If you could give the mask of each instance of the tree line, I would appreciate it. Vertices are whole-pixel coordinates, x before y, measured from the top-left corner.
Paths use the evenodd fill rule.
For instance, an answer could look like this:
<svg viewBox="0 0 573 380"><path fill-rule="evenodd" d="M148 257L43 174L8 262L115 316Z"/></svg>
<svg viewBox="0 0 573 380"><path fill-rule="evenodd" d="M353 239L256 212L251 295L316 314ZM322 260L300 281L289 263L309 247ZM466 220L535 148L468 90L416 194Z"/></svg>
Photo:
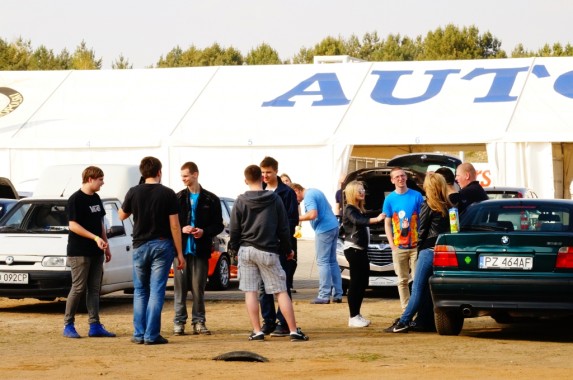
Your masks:
<svg viewBox="0 0 573 380"><path fill-rule="evenodd" d="M287 59L282 59L276 50L266 43L262 43L251 50L245 55L233 47L223 47L216 43L204 49L200 49L193 45L185 50L178 46L160 57L156 63L149 66L149 68L213 66L238 65L301 64L312 63L315 56L347 55L366 61L408 61L507 58L508 54L501 47L501 41L488 31L481 34L476 26L461 27L450 24L428 32L424 37L420 35L414 38L397 34L389 34L386 38L382 38L375 32L365 34L360 38L354 35L348 38L328 36L310 48L302 47L296 55ZM85 41L81 42L72 53L65 49L58 53L42 45L34 49L29 41L19 39L11 43L0 38L0 70L87 70L102 69L102 58L97 58L94 50L88 47ZM535 51L526 50L520 42L510 54L511 58L573 56L573 47L569 42L564 46L558 42L547 44ZM112 62L112 69L132 69L133 67L128 58L121 55Z"/></svg>

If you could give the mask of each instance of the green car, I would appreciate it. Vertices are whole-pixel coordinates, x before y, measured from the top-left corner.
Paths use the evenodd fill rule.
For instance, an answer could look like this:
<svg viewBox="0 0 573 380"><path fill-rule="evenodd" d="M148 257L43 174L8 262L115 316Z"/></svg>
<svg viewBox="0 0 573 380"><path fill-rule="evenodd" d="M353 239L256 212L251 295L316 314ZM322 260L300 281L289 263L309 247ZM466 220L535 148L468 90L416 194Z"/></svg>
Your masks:
<svg viewBox="0 0 573 380"><path fill-rule="evenodd" d="M434 273L430 280L430 288L433 301L436 326L439 335L457 335L461 332L465 318L490 316L499 323L508 323L521 318L553 318L573 315L573 201L569 200L517 199L489 200L470 206L461 218L461 232L440 235L435 246L434 257Z"/></svg>

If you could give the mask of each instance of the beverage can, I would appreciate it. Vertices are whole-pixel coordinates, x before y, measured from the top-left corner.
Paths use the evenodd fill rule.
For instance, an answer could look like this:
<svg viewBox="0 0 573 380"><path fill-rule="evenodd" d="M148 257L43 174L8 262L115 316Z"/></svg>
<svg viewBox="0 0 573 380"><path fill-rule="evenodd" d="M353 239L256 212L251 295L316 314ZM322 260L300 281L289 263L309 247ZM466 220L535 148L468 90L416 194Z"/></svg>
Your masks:
<svg viewBox="0 0 573 380"><path fill-rule="evenodd" d="M450 230L451 233L458 233L460 229L458 209L454 207L449 209Z"/></svg>

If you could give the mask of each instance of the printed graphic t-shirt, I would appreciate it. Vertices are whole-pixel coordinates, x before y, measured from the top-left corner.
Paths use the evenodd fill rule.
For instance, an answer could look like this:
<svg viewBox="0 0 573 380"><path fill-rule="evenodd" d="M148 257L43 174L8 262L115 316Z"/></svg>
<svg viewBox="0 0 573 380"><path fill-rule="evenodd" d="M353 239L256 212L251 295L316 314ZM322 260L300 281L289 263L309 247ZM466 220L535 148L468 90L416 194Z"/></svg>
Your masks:
<svg viewBox="0 0 573 380"><path fill-rule="evenodd" d="M399 194L394 191L385 198L382 211L389 217L391 217L394 243L398 248L408 249L417 247L418 237L418 225L421 205L423 201L422 195L417 191L409 189L403 194Z"/></svg>

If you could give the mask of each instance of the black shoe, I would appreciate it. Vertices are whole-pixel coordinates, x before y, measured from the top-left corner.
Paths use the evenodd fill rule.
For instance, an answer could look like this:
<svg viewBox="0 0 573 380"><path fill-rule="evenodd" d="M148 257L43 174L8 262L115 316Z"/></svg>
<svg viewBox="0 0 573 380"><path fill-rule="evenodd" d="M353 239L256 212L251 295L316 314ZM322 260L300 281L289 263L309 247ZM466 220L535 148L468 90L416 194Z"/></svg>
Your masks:
<svg viewBox="0 0 573 380"><path fill-rule="evenodd" d="M333 298L332 303L342 303L342 299L340 298Z"/></svg>
<svg viewBox="0 0 573 380"><path fill-rule="evenodd" d="M407 333L410 327L411 326L401 323L398 319L393 325L388 328L387 327L384 331L388 333Z"/></svg>
<svg viewBox="0 0 573 380"><path fill-rule="evenodd" d="M249 341L264 341L264 337L265 335L262 331L258 333L252 332L249 336Z"/></svg>
<svg viewBox="0 0 573 380"><path fill-rule="evenodd" d="M262 326L261 331L265 334L263 335L268 335L272 333L276 328L276 323L272 322L270 323L264 322Z"/></svg>
<svg viewBox="0 0 573 380"><path fill-rule="evenodd" d="M309 339L309 337L304 334L299 327L298 329L297 327L297 332L295 333L290 333L290 340L294 342L295 341L308 341Z"/></svg>
<svg viewBox="0 0 573 380"><path fill-rule="evenodd" d="M275 329L270 335L273 337L285 337L290 335L290 331L289 328L278 323Z"/></svg>
<svg viewBox="0 0 573 380"><path fill-rule="evenodd" d="M142 344L144 343L144 339L140 338L132 337L131 340L132 343L137 344Z"/></svg>
<svg viewBox="0 0 573 380"><path fill-rule="evenodd" d="M167 344L168 342L168 340L163 337L160 334L157 339L153 341L145 341L144 344L146 345L150 345Z"/></svg>

